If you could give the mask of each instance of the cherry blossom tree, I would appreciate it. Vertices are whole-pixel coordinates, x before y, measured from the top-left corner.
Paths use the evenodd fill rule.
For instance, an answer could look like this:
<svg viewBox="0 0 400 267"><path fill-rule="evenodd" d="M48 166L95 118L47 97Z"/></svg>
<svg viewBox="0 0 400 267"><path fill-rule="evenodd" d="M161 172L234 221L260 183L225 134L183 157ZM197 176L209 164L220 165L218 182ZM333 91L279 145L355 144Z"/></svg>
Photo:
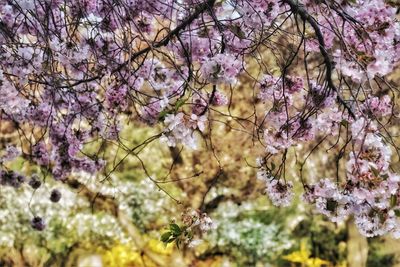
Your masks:
<svg viewBox="0 0 400 267"><path fill-rule="evenodd" d="M229 125L233 121L241 126L231 130L244 132L256 147L263 147L264 154L258 155L254 165L270 199L276 206L288 206L294 196L294 182L286 176L288 151L312 143L303 159L298 159L304 201L312 203L316 210L336 222L353 215L360 232L367 236L390 234L400 238L400 177L392 166L400 157L397 138L398 110L396 105L397 89L385 77L394 71L400 56L400 25L396 17L399 6L386 0L279 0L83 0L0 0L0 123L18 133L18 138L2 140L5 145L1 160L0 185L18 188L25 182L35 190L49 179L71 184L78 172L95 173L100 181L107 182L110 177L127 158L132 157L139 160L150 182L169 195L163 183L176 181L166 176L162 181L150 174L141 157L142 150L152 142L161 142L171 147L173 165L179 163L182 149L213 151L215 162L220 157L214 148L213 132L218 130L217 124ZM315 172L312 177L304 177L302 170L310 155L324 143L333 144L325 153L332 153L337 159L326 167L335 169L336 177L321 177ZM132 147L119 135L128 122L139 126L152 125L159 133ZM7 163L20 156L41 173L32 177L19 170L11 169ZM32 213L32 228L39 230L45 229L45 218ZM246 109L242 114L232 111L241 100L237 94L246 96ZM63 196L56 189L51 192L50 200L57 203ZM124 151L125 156L117 161L111 154L116 149ZM222 175L224 166L220 165L216 177ZM248 87L241 86L246 79ZM198 213L199 218L209 218Z"/></svg>

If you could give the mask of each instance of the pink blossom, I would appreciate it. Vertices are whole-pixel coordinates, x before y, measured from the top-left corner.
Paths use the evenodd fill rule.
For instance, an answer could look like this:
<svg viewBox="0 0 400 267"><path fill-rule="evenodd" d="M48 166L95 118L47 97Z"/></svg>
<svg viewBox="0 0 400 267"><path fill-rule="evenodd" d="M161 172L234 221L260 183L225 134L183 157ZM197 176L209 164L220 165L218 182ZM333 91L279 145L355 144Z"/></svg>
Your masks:
<svg viewBox="0 0 400 267"><path fill-rule="evenodd" d="M237 75L241 70L241 62L232 55L224 54L218 54L213 57L209 58L209 59L202 63L201 72L204 78L210 82L215 84L224 83L234 83Z"/></svg>
<svg viewBox="0 0 400 267"><path fill-rule="evenodd" d="M294 195L293 190L293 183L289 181L290 182L287 182L283 183L278 180L274 179L266 181L266 194L267 192L269 198L275 206L280 206L285 207L290 205L292 201Z"/></svg>

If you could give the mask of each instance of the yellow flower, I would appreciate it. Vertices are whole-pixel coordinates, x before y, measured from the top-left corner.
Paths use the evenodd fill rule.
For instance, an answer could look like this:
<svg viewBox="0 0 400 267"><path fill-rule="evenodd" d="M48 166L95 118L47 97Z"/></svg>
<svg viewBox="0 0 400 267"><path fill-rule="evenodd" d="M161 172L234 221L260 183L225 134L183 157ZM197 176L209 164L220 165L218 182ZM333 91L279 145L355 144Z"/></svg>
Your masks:
<svg viewBox="0 0 400 267"><path fill-rule="evenodd" d="M300 263L302 267L303 266L308 267L313 267L330 266L331 264L329 261L323 260L319 258L310 258L311 254L308 248L307 247L306 240L302 240L300 246L300 250L298 251L292 252L291 254L281 257L284 259L290 262L296 263Z"/></svg>

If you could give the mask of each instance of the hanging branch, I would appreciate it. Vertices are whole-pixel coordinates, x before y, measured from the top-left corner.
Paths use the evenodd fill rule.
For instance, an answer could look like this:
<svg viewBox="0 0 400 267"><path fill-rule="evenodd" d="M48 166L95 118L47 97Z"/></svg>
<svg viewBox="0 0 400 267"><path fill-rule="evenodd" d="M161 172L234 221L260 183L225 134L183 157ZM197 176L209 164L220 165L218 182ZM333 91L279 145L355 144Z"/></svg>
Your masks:
<svg viewBox="0 0 400 267"><path fill-rule="evenodd" d="M321 53L323 57L326 68L326 75L325 79L329 88L337 93L337 99L340 104L343 105L353 119L357 118L351 108L339 94L339 90L335 85L332 79L332 75L334 67L328 53L326 49L324 38L317 21L308 13L306 9L305 9L298 3L292 0L283 0L283 2L289 5L293 13L300 15L303 21L307 21L313 29L316 35L319 44L319 48Z"/></svg>

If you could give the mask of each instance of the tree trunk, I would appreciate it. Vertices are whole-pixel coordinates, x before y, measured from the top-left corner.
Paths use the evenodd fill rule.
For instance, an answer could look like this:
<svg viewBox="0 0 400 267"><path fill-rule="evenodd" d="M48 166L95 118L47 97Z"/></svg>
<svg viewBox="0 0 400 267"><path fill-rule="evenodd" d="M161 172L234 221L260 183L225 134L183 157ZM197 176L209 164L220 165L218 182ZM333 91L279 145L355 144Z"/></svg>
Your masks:
<svg viewBox="0 0 400 267"><path fill-rule="evenodd" d="M367 260L368 254L368 243L366 237L362 236L359 232L352 220L348 220L347 223L348 234L347 247L347 257L348 267L366 267Z"/></svg>

